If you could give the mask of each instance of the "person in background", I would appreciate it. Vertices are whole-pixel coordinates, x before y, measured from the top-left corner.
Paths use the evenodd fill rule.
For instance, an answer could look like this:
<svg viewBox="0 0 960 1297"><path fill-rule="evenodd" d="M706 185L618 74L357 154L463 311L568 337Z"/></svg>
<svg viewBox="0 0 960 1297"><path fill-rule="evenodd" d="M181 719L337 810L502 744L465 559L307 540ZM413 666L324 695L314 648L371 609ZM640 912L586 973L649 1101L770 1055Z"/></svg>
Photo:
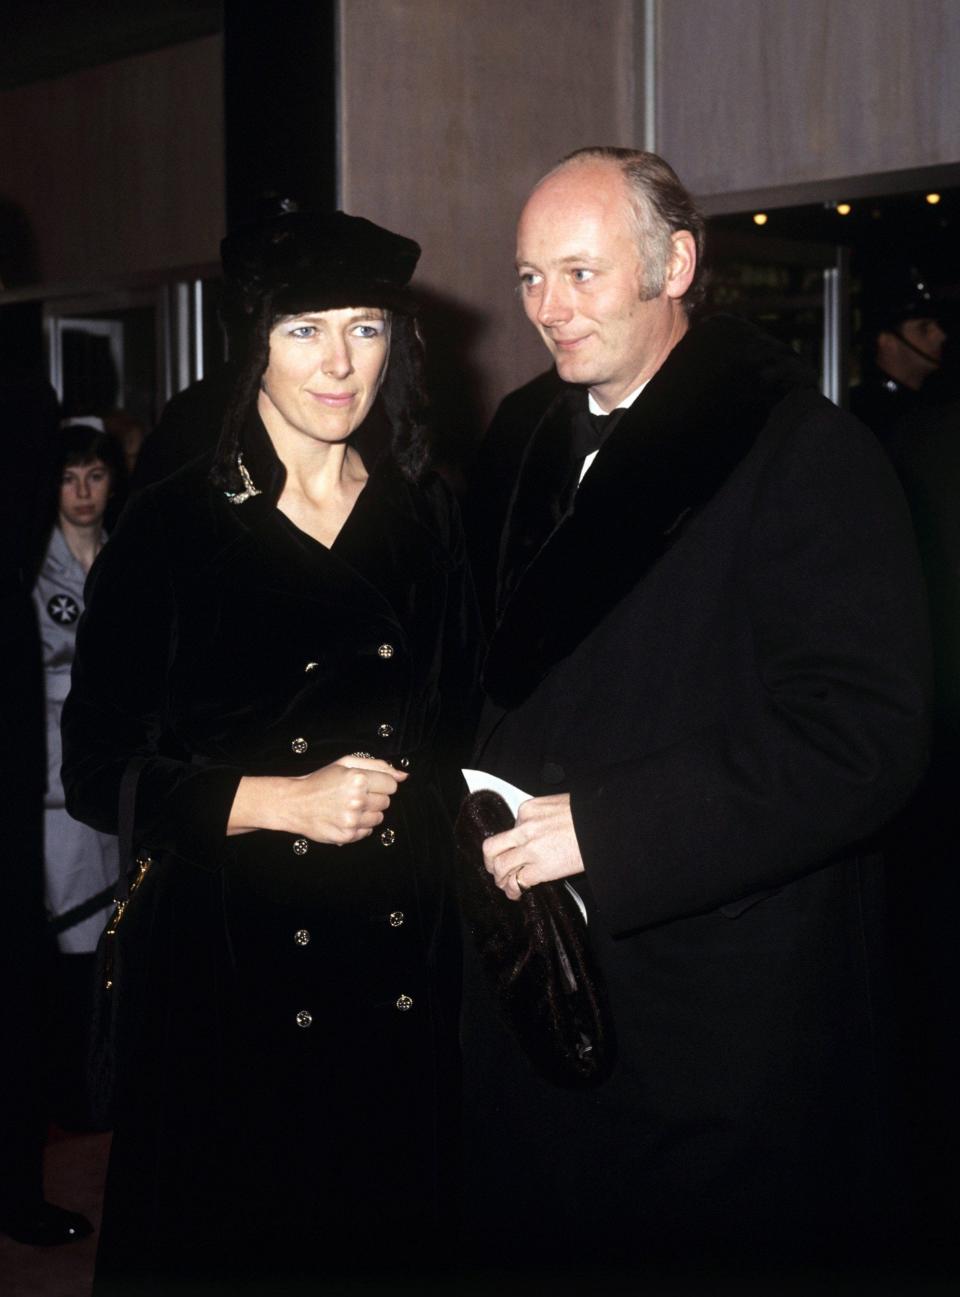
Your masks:
<svg viewBox="0 0 960 1297"><path fill-rule="evenodd" d="M44 1200L43 1156L48 1120L44 1080L47 1022L45 991L47 934L43 900L44 701L40 642L31 588L42 548L42 519L47 516L44 498L55 458L57 399L48 382L10 365L10 346L0 346L0 425L6 465L0 480L0 880L0 1006L5 1056L0 1072L0 1230L21 1243L46 1246L75 1242L93 1232L86 1217Z"/></svg>
<svg viewBox="0 0 960 1297"><path fill-rule="evenodd" d="M69 691L77 625L83 610L83 589L88 572L106 540L104 517L114 486L123 475L122 450L111 435L92 426L72 424L60 430L57 438L56 515L33 594L41 635L46 699L47 783L44 817L44 855L46 908L58 950L53 1007L54 1028L51 1063L52 1109L55 1120L68 1129L83 1129L91 1125L85 1098L85 1064L93 983L94 950L111 907L118 871L117 839L76 821L66 811L60 774L61 756L60 722L63 702Z"/></svg>
<svg viewBox="0 0 960 1297"><path fill-rule="evenodd" d="M850 411L873 430L895 464L900 460L906 420L924 405L928 380L939 371L947 335L941 319L941 309L926 275L912 264L888 268L865 285L863 307L863 369L861 382L850 391Z"/></svg>

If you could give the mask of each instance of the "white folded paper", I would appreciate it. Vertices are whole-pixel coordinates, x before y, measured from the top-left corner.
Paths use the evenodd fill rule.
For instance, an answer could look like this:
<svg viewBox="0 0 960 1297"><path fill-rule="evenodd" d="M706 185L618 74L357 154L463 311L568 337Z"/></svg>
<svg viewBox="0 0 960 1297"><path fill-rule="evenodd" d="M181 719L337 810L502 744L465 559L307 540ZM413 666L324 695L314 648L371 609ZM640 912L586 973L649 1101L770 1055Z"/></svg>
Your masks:
<svg viewBox="0 0 960 1297"><path fill-rule="evenodd" d="M531 798L531 794L527 793L505 780L485 771L464 768L462 772L470 792L487 790L500 794L516 818L520 805ZM564 880L567 889L577 904L585 924L588 922L584 901L569 881Z"/></svg>
<svg viewBox="0 0 960 1297"><path fill-rule="evenodd" d="M527 793L506 781L486 771L464 769L462 772L470 792L485 790L497 792L504 800L516 818L521 803L531 798L531 794Z"/></svg>

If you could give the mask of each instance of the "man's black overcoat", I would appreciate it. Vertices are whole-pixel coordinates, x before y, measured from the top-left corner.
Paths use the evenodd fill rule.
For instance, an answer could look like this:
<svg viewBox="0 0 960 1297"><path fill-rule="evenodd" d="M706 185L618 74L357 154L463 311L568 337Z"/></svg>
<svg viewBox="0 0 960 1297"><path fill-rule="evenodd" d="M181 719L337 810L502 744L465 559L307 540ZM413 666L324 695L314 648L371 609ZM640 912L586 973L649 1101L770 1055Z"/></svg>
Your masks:
<svg viewBox="0 0 960 1297"><path fill-rule="evenodd" d="M904 502L874 437L815 392L789 353L747 324L719 317L691 329L607 440L566 512L560 501L571 425L585 394L569 388L551 404L530 440L512 504L501 556L501 613L485 672L490 699L476 762L537 796L568 791L586 873L573 880L587 902L590 934L607 981L620 1047L612 1079L589 1093L567 1093L540 1082L495 1016L474 976L465 1022L473 1189L494 1193L519 1251L543 1242L555 1261L579 1249L599 1256L795 1247L802 1253L858 1229L882 1155L881 875L868 840L905 799L923 767L927 741L928 661L920 578Z"/></svg>

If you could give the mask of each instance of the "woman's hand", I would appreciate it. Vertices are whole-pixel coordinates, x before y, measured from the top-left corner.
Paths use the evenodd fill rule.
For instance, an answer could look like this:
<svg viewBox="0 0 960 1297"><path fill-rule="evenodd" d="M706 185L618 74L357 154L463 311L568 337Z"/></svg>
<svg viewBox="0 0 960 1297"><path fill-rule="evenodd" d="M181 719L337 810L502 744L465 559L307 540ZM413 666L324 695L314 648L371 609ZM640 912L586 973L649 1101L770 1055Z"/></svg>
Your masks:
<svg viewBox="0 0 960 1297"><path fill-rule="evenodd" d="M227 833L232 835L265 829L295 834L323 844L345 845L368 837L383 820L391 798L408 775L379 759L350 755L340 759L307 775L294 777L250 776L241 778L228 822Z"/></svg>

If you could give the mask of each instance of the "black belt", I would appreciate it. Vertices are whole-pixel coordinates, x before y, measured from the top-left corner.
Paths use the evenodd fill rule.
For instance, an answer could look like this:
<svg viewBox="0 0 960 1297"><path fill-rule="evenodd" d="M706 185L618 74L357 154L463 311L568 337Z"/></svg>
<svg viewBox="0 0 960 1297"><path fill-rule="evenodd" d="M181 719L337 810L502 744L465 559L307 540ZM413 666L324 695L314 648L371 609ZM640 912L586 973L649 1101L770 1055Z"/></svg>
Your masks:
<svg viewBox="0 0 960 1297"><path fill-rule="evenodd" d="M60 915L51 917L48 921L49 929L55 936L75 926L114 903L116 888L116 883L111 884L86 900L72 907Z"/></svg>

